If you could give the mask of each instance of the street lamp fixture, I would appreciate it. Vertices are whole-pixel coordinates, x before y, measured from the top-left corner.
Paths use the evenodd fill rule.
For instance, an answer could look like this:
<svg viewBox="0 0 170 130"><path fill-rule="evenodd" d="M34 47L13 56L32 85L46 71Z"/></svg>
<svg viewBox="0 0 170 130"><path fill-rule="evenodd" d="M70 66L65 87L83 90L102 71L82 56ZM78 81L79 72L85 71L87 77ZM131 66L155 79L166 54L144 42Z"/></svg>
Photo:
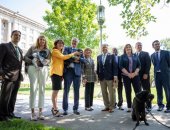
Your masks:
<svg viewBox="0 0 170 130"><path fill-rule="evenodd" d="M97 13L97 17L98 23L99 25L103 25L103 24L105 20L105 7L103 5L99 5L98 8Z"/></svg>
<svg viewBox="0 0 170 130"><path fill-rule="evenodd" d="M100 0L100 5L98 6L97 13L97 17L98 23L100 27L100 50L102 46L102 25L104 24L105 18L105 8L102 4L101 6L101 2Z"/></svg>

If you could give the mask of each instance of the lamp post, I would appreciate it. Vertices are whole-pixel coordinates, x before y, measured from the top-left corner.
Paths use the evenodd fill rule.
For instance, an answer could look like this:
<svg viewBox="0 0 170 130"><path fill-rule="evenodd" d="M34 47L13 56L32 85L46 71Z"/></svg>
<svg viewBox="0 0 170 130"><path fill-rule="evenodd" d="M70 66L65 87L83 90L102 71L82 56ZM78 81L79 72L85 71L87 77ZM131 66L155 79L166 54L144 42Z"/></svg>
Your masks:
<svg viewBox="0 0 170 130"><path fill-rule="evenodd" d="M98 6L97 13L97 17L98 23L100 27L100 50L102 46L102 25L104 24L105 18L105 8L102 4L101 6L101 0L100 1L100 5Z"/></svg>

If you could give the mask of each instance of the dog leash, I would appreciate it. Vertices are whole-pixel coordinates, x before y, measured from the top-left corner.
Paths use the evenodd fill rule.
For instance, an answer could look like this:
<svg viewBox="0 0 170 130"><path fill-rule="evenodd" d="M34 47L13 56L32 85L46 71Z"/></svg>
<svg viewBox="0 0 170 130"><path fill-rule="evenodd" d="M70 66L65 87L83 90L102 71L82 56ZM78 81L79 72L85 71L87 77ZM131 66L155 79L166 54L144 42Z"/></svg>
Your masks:
<svg viewBox="0 0 170 130"><path fill-rule="evenodd" d="M166 127L170 129L170 126L164 124L155 117L151 112L152 111L148 111L148 112L157 122ZM153 109L153 107L157 106L155 105L154 105L151 110Z"/></svg>
<svg viewBox="0 0 170 130"><path fill-rule="evenodd" d="M151 115L153 119L154 119L159 123L164 126L168 128L170 128L170 126L164 124L157 119L156 118L151 112L151 110L157 105L154 105L150 111L149 110L147 114L146 112L146 115L149 114ZM136 126L132 129L134 130L138 127L135 125Z"/></svg>

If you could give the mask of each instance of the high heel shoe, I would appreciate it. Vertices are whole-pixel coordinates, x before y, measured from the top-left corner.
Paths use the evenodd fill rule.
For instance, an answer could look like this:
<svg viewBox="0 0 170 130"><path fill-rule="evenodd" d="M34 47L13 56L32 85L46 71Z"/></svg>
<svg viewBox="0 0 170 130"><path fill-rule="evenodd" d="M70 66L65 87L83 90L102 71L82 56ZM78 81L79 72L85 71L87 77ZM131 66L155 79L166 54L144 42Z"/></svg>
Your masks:
<svg viewBox="0 0 170 130"><path fill-rule="evenodd" d="M53 108L52 107L51 111L53 115L53 116L58 117L63 117L63 115L58 111L60 110L56 110Z"/></svg>
<svg viewBox="0 0 170 130"><path fill-rule="evenodd" d="M59 110L54 110L56 109L52 108L51 111L53 115L54 116L58 114L59 112Z"/></svg>

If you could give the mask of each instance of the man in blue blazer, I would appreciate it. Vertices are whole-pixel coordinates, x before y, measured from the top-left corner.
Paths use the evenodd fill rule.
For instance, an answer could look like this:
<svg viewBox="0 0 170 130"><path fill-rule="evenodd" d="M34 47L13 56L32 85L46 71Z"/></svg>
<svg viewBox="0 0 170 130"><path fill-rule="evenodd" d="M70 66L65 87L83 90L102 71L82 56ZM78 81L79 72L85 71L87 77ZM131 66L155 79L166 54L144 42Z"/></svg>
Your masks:
<svg viewBox="0 0 170 130"><path fill-rule="evenodd" d="M102 54L97 57L97 71L98 79L100 82L102 94L105 107L102 111L106 111L110 112L110 113L114 111L115 104L115 100L114 98L116 97L115 92L116 87L112 85L115 83L113 82L117 82L118 68L116 62L115 64L114 56L112 54L108 53L108 46L107 44L103 44L102 47Z"/></svg>
<svg viewBox="0 0 170 130"><path fill-rule="evenodd" d="M160 42L157 40L155 40L152 44L153 47L155 51L151 56L151 59L154 66L154 72L155 82L157 93L157 99L158 107L159 105L158 111L162 111L164 107L163 100L163 87L164 89L167 103L166 106L167 109L163 112L168 113L170 113L170 52L165 50L161 50L160 47Z"/></svg>
<svg viewBox="0 0 170 130"><path fill-rule="evenodd" d="M151 92L150 85L150 76L151 60L149 54L149 53L142 50L142 44L141 42L137 42L135 46L136 51L136 55L137 55L139 59L141 64L141 68L139 72L140 81L140 85L143 90L148 90L146 91ZM147 104L147 107L146 107L149 112L151 109L151 101L149 101L145 104Z"/></svg>
<svg viewBox="0 0 170 130"><path fill-rule="evenodd" d="M68 111L68 100L70 87L73 81L74 99L73 113L77 115L81 114L80 113L78 110L79 104L79 92L81 77L82 71L81 67L81 63L83 63L85 61L82 52L81 55L75 57L65 61L64 72L64 86L63 103L63 108L64 112L63 115L67 115L68 114L67 109ZM79 40L76 38L72 38L71 45L71 47L65 47L63 54L69 54L76 51L81 51L81 50L76 48L78 44Z"/></svg>

